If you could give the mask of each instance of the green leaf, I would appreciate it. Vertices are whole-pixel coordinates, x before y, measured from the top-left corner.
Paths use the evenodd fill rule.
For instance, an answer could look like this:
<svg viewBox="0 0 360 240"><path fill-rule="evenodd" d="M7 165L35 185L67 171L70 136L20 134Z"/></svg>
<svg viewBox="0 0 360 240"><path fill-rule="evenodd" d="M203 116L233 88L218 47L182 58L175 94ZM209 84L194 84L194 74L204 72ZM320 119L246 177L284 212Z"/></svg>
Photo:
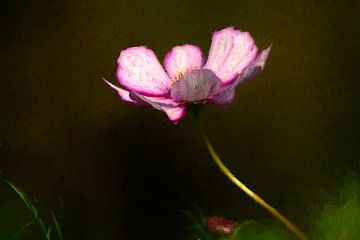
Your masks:
<svg viewBox="0 0 360 240"><path fill-rule="evenodd" d="M59 217L57 219L58 224L60 229L62 229L63 224L64 220L65 211L64 204L62 198L59 198L60 208L60 214L58 214Z"/></svg>
<svg viewBox="0 0 360 240"><path fill-rule="evenodd" d="M344 177L342 187L337 195L333 196L328 196L325 203L316 211L316 215L311 217L312 223L312 227L310 236L314 239L322 239L326 240L331 239L349 239L353 240L360 239L360 182L358 177L355 173L351 172Z"/></svg>
<svg viewBox="0 0 360 240"><path fill-rule="evenodd" d="M232 240L233 240L237 239L238 233L244 229L242 228L244 228L252 224L254 224L257 222L253 220L245 220L247 221L240 222L236 227L234 230L233 234L231 235L229 239Z"/></svg>
<svg viewBox="0 0 360 240"><path fill-rule="evenodd" d="M39 214L39 212L33 204L29 199L27 195L21 189L10 182L6 180L4 180L16 193L22 200L25 204L28 209L29 209L33 216L34 220L37 224L38 225L43 236L46 240L49 240L50 234L50 228L47 230Z"/></svg>
<svg viewBox="0 0 360 240"><path fill-rule="evenodd" d="M58 221L53 212L51 212L51 213L55 227L57 232L58 238L58 240L63 240L63 238L61 228Z"/></svg>
<svg viewBox="0 0 360 240"><path fill-rule="evenodd" d="M45 239L49 239L48 236L49 228L47 231L46 228L43 222L43 221L39 216L37 219L35 219L37 222L39 226L41 231L43 234L45 238Z"/></svg>
<svg viewBox="0 0 360 240"><path fill-rule="evenodd" d="M23 201L27 207L28 209L32 210L33 207L31 202L26 195L21 189L10 182L6 180L4 180L17 194Z"/></svg>
<svg viewBox="0 0 360 240"><path fill-rule="evenodd" d="M48 240L50 240L51 234L51 227L48 227L48 229L46 235Z"/></svg>

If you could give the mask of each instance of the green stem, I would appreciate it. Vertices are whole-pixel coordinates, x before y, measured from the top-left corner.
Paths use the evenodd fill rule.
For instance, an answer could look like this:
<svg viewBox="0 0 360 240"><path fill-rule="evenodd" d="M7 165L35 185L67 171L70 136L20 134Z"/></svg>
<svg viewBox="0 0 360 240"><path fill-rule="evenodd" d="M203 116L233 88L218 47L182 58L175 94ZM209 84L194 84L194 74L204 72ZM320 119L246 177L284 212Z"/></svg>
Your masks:
<svg viewBox="0 0 360 240"><path fill-rule="evenodd" d="M298 239L302 240L306 240L308 239L304 233L294 224L278 211L264 200L258 195L251 190L243 183L235 177L232 173L223 163L215 151L209 139L208 138L200 118L197 116L198 121L201 133L206 145L209 152L213 159L220 169L228 178L232 182L252 199L261 206L265 209L284 225L287 229L295 235Z"/></svg>

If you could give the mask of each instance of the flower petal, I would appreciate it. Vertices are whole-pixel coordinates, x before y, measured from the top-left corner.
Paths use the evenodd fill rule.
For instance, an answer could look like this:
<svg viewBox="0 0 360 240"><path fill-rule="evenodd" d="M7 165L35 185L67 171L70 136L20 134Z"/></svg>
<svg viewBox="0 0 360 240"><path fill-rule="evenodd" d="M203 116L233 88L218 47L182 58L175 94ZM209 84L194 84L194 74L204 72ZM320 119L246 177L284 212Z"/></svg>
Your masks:
<svg viewBox="0 0 360 240"><path fill-rule="evenodd" d="M168 52L164 60L164 65L167 72L170 78L175 79L180 73L180 72L184 73L188 70L192 71L191 70L195 68L198 69L202 67L204 63L204 58L202 53L199 47L192 45L186 44L188 45L177 46L173 48L170 52Z"/></svg>
<svg viewBox="0 0 360 240"><path fill-rule="evenodd" d="M170 99L161 97L154 97L144 96L140 94L134 92L135 95L139 98L148 103L154 108L158 110L160 110L166 113L169 119L176 124L177 124L180 119L184 117L186 111L185 107L181 106L177 103Z"/></svg>
<svg viewBox="0 0 360 240"><path fill-rule="evenodd" d="M170 80L152 50L148 49L142 45L138 47L132 47L122 51L118 59L118 64L117 75L120 83L128 89L145 95L152 96L163 96L167 94L169 90L170 84Z"/></svg>
<svg viewBox="0 0 360 240"><path fill-rule="evenodd" d="M242 73L245 68L253 61L257 54L258 49L251 35L247 32L242 32L231 27L229 27L224 29L213 34L212 42L209 53L209 57L205 66L203 67L213 71L221 80L225 85L230 84L235 81L238 75Z"/></svg>
<svg viewBox="0 0 360 240"><path fill-rule="evenodd" d="M144 105L142 106L150 105L146 102L145 102L139 98L135 98L132 96L132 92L130 92L119 87L111 83L103 78L104 81L112 88L117 91L118 94L123 101L138 105Z"/></svg>
<svg viewBox="0 0 360 240"><path fill-rule="evenodd" d="M185 102L195 102L207 100L209 96L218 91L220 87L221 81L212 71L205 69L202 70L198 70L194 72L190 73L184 75L183 78L174 83L171 89L170 95L173 100L180 103Z"/></svg>
<svg viewBox="0 0 360 240"><path fill-rule="evenodd" d="M213 104L219 105L223 105L230 104L235 98L235 89L233 88L227 88L227 89L219 94L214 96L210 98L209 97L209 102Z"/></svg>
<svg viewBox="0 0 360 240"><path fill-rule="evenodd" d="M167 114L168 118L175 124L176 124L185 116L186 108L184 107L163 107L163 111Z"/></svg>
<svg viewBox="0 0 360 240"><path fill-rule="evenodd" d="M212 104L222 105L231 103L235 98L235 88L238 84L250 81L256 77L264 68L269 54L271 49L271 45L269 47L261 52L257 57L244 71L237 79L237 80L230 85L220 88L219 92L209 99L209 102L214 103Z"/></svg>
<svg viewBox="0 0 360 240"><path fill-rule="evenodd" d="M238 84L253 80L258 74L262 72L266 64L266 61L268 57L272 46L270 45L267 49L263 50L257 57L249 66L249 67L245 69L245 70L232 85L237 86Z"/></svg>

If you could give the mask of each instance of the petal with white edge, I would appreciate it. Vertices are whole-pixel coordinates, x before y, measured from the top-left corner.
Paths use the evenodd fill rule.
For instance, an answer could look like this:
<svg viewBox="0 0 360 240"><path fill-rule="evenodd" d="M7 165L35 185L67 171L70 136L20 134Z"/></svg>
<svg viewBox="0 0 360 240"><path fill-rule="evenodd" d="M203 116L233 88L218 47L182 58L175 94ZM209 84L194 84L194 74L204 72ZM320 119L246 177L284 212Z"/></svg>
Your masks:
<svg viewBox="0 0 360 240"><path fill-rule="evenodd" d="M213 101L229 102L233 101L235 93L235 89L239 84L250 81L263 71L264 68L269 54L271 49L271 44L267 49L263 50L257 57L244 71L236 80L236 81L229 85L221 88L220 89L210 101L216 104L220 104L222 103L217 103Z"/></svg>
<svg viewBox="0 0 360 240"><path fill-rule="evenodd" d="M119 87L111 83L103 78L103 79L109 86L115 90L123 101L138 105L148 105L148 103L138 98L133 98L131 92L130 92Z"/></svg>
<svg viewBox="0 0 360 240"><path fill-rule="evenodd" d="M239 74L241 74L248 65L256 58L258 49L251 35L247 32L242 32L231 27L229 27L216 32L213 34L212 41L207 62L204 67L211 70L220 78L222 82L226 85L230 84L236 80Z"/></svg>
<svg viewBox="0 0 360 240"><path fill-rule="evenodd" d="M118 59L118 63L117 76L121 84L128 89L144 95L151 96L162 96L167 95L169 90L170 84L170 79L159 62L156 56L153 51L143 46L137 47L132 47L125 50L121 51L120 55Z"/></svg>
<svg viewBox="0 0 360 240"><path fill-rule="evenodd" d="M145 96L135 93L140 99L150 104L154 109L160 110L166 113L168 117L173 123L177 124L181 118L183 118L187 109L183 106L180 106L179 104L168 98L158 97L153 97Z"/></svg>
<svg viewBox="0 0 360 240"><path fill-rule="evenodd" d="M271 46L272 48L271 44L267 49L263 50L257 57L249 66L249 67L245 69L245 70L232 85L235 87L236 86L241 83L247 82L253 80L258 74L262 72L265 67L267 59L271 50Z"/></svg>
<svg viewBox="0 0 360 240"><path fill-rule="evenodd" d="M173 48L170 52L168 52L164 60L164 65L167 72L170 78L174 79L180 75L178 74L184 73L187 71L191 71L194 69L198 69L202 67L204 63L204 58L202 53L199 47L192 45L186 44L188 45L177 46Z"/></svg>

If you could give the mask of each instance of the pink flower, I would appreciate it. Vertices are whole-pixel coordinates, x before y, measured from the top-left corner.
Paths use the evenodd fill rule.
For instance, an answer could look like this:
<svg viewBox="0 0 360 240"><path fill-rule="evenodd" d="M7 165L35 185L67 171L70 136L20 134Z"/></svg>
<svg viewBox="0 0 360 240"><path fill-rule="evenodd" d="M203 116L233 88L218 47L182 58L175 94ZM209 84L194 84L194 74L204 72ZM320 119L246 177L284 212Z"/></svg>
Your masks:
<svg viewBox="0 0 360 240"><path fill-rule="evenodd" d="M207 220L208 227L211 233L216 234L222 236L227 236L233 233L235 229L236 225L237 224L233 221L225 218L221 216L210 216L212 217L208 217Z"/></svg>
<svg viewBox="0 0 360 240"><path fill-rule="evenodd" d="M174 47L166 56L164 60L164 69L159 62L153 51L143 46L131 47L121 51L118 61L117 77L120 83L125 89L116 86L106 81L109 85L117 91L120 97L124 101L139 105L149 105L166 113L170 120L176 123L185 115L187 104L201 104L210 103L218 105L230 104L235 98L235 89L239 84L252 79L263 70L265 63L270 51L271 46L260 52L249 32L242 32L230 26L213 34L209 55L206 64L201 50L197 46L188 44Z"/></svg>

